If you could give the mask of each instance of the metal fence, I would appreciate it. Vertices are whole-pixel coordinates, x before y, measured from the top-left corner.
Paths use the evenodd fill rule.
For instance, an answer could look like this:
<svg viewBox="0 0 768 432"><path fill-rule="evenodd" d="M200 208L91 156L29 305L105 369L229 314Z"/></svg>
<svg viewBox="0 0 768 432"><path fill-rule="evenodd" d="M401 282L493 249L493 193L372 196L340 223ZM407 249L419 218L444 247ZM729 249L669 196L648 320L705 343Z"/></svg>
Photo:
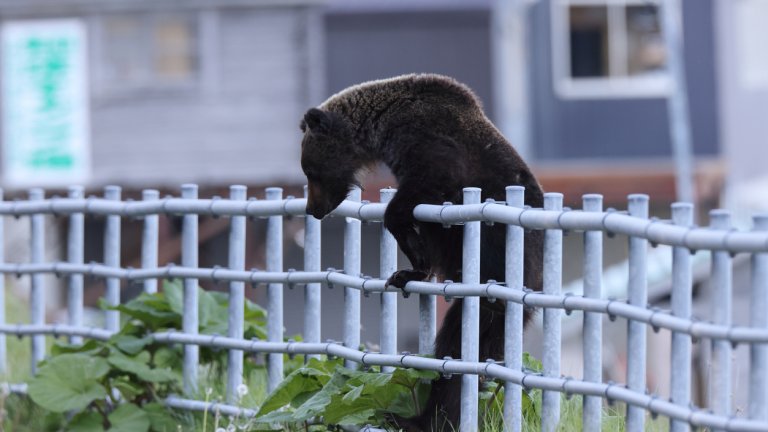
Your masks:
<svg viewBox="0 0 768 432"><path fill-rule="evenodd" d="M627 407L627 431L644 430L647 412L668 417L674 432L696 426L720 430L768 430L768 215L754 217L754 229L748 233L731 229L728 212L713 210L709 227L694 227L691 204L673 203L671 221L648 218L648 196L630 195L627 211L603 211L600 195L584 195L583 210L562 209L562 194L546 193L544 209L525 208L523 187L507 187L507 202L480 202L480 189L465 188L463 205L419 205L414 212L417 219L447 225L464 224L463 282L410 282L405 291L419 295L420 350L428 354L435 337L435 296L464 297L463 328L477 328L480 297L506 299L504 362L477 359L478 333L464 332L462 359L437 359L397 352L397 290L385 288L384 280L396 269L397 245L391 235L381 227L379 279L360 275L362 222L380 222L394 189L381 190L381 203L361 202L358 189L332 213L346 218L343 270L320 270L320 221L305 215L305 198L283 198L281 188L267 188L266 199L247 199L245 186L232 186L230 198L199 199L196 185L183 185L180 198L159 198L158 191L145 190L142 201L121 201L120 187L107 187L103 198L83 198L83 188L72 187L67 198L44 199L43 190L33 189L26 201L0 202L0 215L31 218L30 261L8 264L0 254L0 273L31 276L31 324L6 324L4 279L0 277L0 369L6 369L5 334L31 337L33 368L45 356L45 335L68 335L74 343L89 338L104 340L118 330L119 311L105 311L105 329L82 326L84 275L106 279L106 304L118 305L121 281L142 282L145 292L156 292L158 278L183 278L185 315L181 329L154 334L154 341L184 345L183 383L189 395L196 389L200 345L229 350L227 381L228 404L170 397L167 405L190 409L216 409L224 414L252 416L255 411L235 406L237 386L242 382L243 352L268 354L268 389L274 389L283 377L282 353L344 357L347 366L380 365L385 373L393 367L410 367L462 375L461 431L477 430L477 380L480 375L505 380L505 426L514 432L522 429L521 391L525 388L543 389L542 430L554 431L560 416L560 393L584 395L583 429L600 430L603 400L624 402ZM229 329L226 336L198 334L197 280L206 279L229 283L230 301ZM627 235L629 260L628 298L619 300L601 297L603 235ZM650 394L646 388L646 339L649 328L671 330L671 399ZM604 382L602 375L602 319L620 317L628 319L627 383ZM671 311L663 311L647 305L646 257L650 243L673 246ZM197 261L199 215L230 218L229 268L200 268ZM507 224L506 282L479 281L480 223ZM583 311L584 369L581 379L560 376L561 318L571 311ZM691 251L712 250L712 270L711 323L691 318L692 288ZM732 256L739 253L751 254L751 314L749 327L731 325ZM562 235L568 231L581 231L584 237L584 295L562 294ZM691 405L691 355L693 339L711 341L713 372L709 410ZM268 341L243 340L244 286L248 284L267 284ZM522 369L523 306L543 309L544 335L543 374ZM321 341L320 326L322 285L345 286L344 343ZM523 229L544 230L544 291L534 293L523 286ZM360 293L381 294L381 352L360 352ZM181 265L158 266L158 216L164 214L183 216ZM283 287L304 285L304 342L283 341ZM303 271L284 271L282 259L283 217L305 216ZM68 324L45 323L45 292L41 275L49 273L67 277ZM266 270L244 270L246 218L267 217ZM122 218L143 218L142 268L120 268L120 227ZM44 262L44 215L68 216L67 262ZM84 215L106 216L104 263L83 263ZM729 358L736 343L750 346L749 388L734 388ZM737 416L731 407L734 392L748 392L749 407ZM24 386L9 386L19 392ZM0 217L0 243L3 235Z"/></svg>

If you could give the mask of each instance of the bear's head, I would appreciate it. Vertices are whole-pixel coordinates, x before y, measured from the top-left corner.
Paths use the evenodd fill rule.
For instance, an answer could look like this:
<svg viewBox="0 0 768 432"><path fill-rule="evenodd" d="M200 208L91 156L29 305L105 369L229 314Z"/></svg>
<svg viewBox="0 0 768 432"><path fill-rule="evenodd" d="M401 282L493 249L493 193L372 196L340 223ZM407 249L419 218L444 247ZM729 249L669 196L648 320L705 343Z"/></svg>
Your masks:
<svg viewBox="0 0 768 432"><path fill-rule="evenodd" d="M358 183L355 174L362 165L353 142L353 129L351 123L337 113L312 107L305 115L301 125L304 135L302 143L301 166L308 180L308 195L306 213L320 219L335 209L346 197L351 188Z"/></svg>

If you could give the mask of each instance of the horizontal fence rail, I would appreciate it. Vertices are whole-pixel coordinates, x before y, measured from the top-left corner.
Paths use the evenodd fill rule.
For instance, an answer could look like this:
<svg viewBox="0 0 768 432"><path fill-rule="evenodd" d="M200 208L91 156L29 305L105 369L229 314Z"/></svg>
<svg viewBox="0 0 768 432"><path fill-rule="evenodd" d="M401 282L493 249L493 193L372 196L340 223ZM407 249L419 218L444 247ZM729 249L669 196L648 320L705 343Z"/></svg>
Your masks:
<svg viewBox="0 0 768 432"><path fill-rule="evenodd" d="M30 262L7 263L0 254L0 273L32 278L31 302L33 321L27 324L0 323L0 335L29 336L33 341L33 363L44 357L44 336L67 336L74 344L85 339L107 340L117 329L118 311L107 311L106 328L82 326L83 277L103 278L107 283L109 305L119 301L120 281L142 285L147 293L157 291L157 279L181 279L184 283L185 314L183 328L151 334L154 342L184 345L184 394L165 400L172 407L195 410L215 410L228 415L255 417L257 410L237 406L234 390L242 381L242 353L266 353L268 360L268 389L274 389L283 375L282 354L323 355L343 358L347 367L380 365L384 374L396 367L408 367L460 375L463 385L461 430L477 430L477 376L486 376L506 382L505 428L521 431L521 390L532 388L544 390L542 430L555 430L559 416L559 394L585 396L584 430L600 430L599 400L619 401L628 405L627 430L643 430L645 413L668 416L674 429L691 426L728 430L768 431L768 373L768 324L765 310L755 309L768 299L768 216L756 216L753 231L730 230L718 211L711 227L696 227L680 212L693 212L690 205L675 204L672 221L647 218L647 196L631 195L629 211L603 210L600 195L585 195L585 210L561 209L562 195L545 194L546 210L523 207L523 188L508 187L507 202L479 201L480 190L467 188L464 196L471 204L418 205L413 212L417 220L445 225L465 224L463 281L409 282L403 290L386 287L385 280L396 267L394 239L382 228L380 274L375 278L360 274L360 222L381 222L394 190L382 190L382 203L361 202L357 190L331 214L346 218L343 270L320 270L320 222L305 214L306 198L283 197L280 188L268 188L266 199L246 199L246 188L233 185L230 198L198 199L195 185L184 185L183 198L159 197L156 191L145 191L141 201L121 201L119 187L107 187L104 198L82 198L82 188L71 188L69 198L44 198L42 190L32 190L29 201L0 201L0 215L32 218ZM633 359L646 356L646 330L666 329L673 333L671 368L691 372L691 340L713 340L719 370L709 392L727 391L720 400L730 403L731 391L749 392L749 411L738 415L729 407L701 408L690 404L691 382L673 374L671 400L650 394L645 387L645 362L630 362L626 384L603 382L600 374L602 333L601 320L606 317L627 319ZM477 339L462 340L462 359L437 359L397 352L395 297L399 292L420 294L420 354L429 354L434 338L435 297L464 298L464 328L478 328L477 298L507 301L505 359L477 359ZM749 326L734 326L723 306L716 308L713 323L691 317L691 251L716 251L712 278L728 287L715 289L712 301L731 306L731 254L751 255L752 316ZM630 282L627 299L607 299L600 296L603 233L612 236L617 234L629 237ZM199 279L228 283L231 300L228 335L198 334L196 286ZM507 225L507 282L476 280L479 222ZM199 346L229 350L226 404L185 398L196 391ZM674 247L672 311L648 306L645 274L647 244ZM229 268L205 268L197 265L198 216L230 217ZM561 315L584 311L585 344L591 347L582 379L560 376ZM543 308L545 321L544 373L534 373L521 368L522 307ZM522 285L522 230L545 230L545 292L533 292ZM562 293L562 235L568 231L584 232L584 295ZM268 294L268 340L243 340L243 285L266 285ZM321 341L320 317L322 287L345 287L344 341ZM305 342L283 342L283 288L305 285ZM359 352L360 302L371 293L381 293L381 352ZM46 303L40 277L47 274L68 279L68 323L45 323L40 308ZM158 215L182 216L182 265L158 264ZM68 261L46 262L42 255L43 215L69 217ZM304 216L304 270L284 270L282 258L283 217ZM267 219L267 269L244 270L245 226L248 217ZM144 221L141 268L119 267L120 223L131 218ZM107 217L104 263L82 261L83 216L98 215ZM733 388L727 357L733 344L750 345L750 389ZM25 392L24 384L7 384L6 391ZM0 370L6 371L5 357L0 355ZM5 339L0 339L0 354L5 352Z"/></svg>

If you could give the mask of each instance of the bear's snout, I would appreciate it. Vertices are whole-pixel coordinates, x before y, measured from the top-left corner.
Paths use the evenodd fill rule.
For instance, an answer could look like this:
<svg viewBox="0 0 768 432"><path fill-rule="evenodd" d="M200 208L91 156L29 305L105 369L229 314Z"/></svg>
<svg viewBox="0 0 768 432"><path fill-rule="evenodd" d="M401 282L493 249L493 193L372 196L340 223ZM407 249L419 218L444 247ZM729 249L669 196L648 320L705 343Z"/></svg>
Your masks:
<svg viewBox="0 0 768 432"><path fill-rule="evenodd" d="M311 215L317 219L322 219L330 212L322 206L310 205L308 204L306 208L306 214Z"/></svg>

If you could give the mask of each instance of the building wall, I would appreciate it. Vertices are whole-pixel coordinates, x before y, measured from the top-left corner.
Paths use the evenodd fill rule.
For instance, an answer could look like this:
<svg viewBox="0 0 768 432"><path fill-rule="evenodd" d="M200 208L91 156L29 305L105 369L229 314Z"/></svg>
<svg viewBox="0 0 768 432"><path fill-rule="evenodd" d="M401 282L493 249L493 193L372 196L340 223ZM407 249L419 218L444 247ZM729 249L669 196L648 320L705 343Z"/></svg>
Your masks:
<svg viewBox="0 0 768 432"><path fill-rule="evenodd" d="M315 8L293 2L284 6L259 7L258 2L246 2L233 6L198 3L196 8L179 4L162 9L134 3L132 8L116 10L92 1L91 10L63 9L59 11L46 9L43 15L34 15L34 8L20 12L17 7L8 9L25 18L34 17L80 16L88 23L90 60L92 177L89 186L117 183L127 187L177 187L180 183L192 182L211 187L236 183L255 184L299 183L304 180L298 163L300 148L299 120L307 107L317 103L319 81L311 77L310 70L322 69L314 63L322 59L310 51L311 41L322 38ZM196 29L195 77L183 86L152 85L136 89L110 77L108 63L118 48L105 42L105 20L123 15L160 17L182 12L190 17ZM135 49L148 49L137 39ZM14 15L5 14L5 20L13 19Z"/></svg>
<svg viewBox="0 0 768 432"><path fill-rule="evenodd" d="M670 157L672 148L669 134L666 100L662 98L601 98L563 99L554 93L552 67L550 1L541 1L531 8L531 36L530 40L531 66L532 152L541 160L606 159L629 158L657 158ZM694 2L684 2L684 18L685 62L694 152L698 155L717 155L719 151L717 99L715 71L712 0L703 0Z"/></svg>

